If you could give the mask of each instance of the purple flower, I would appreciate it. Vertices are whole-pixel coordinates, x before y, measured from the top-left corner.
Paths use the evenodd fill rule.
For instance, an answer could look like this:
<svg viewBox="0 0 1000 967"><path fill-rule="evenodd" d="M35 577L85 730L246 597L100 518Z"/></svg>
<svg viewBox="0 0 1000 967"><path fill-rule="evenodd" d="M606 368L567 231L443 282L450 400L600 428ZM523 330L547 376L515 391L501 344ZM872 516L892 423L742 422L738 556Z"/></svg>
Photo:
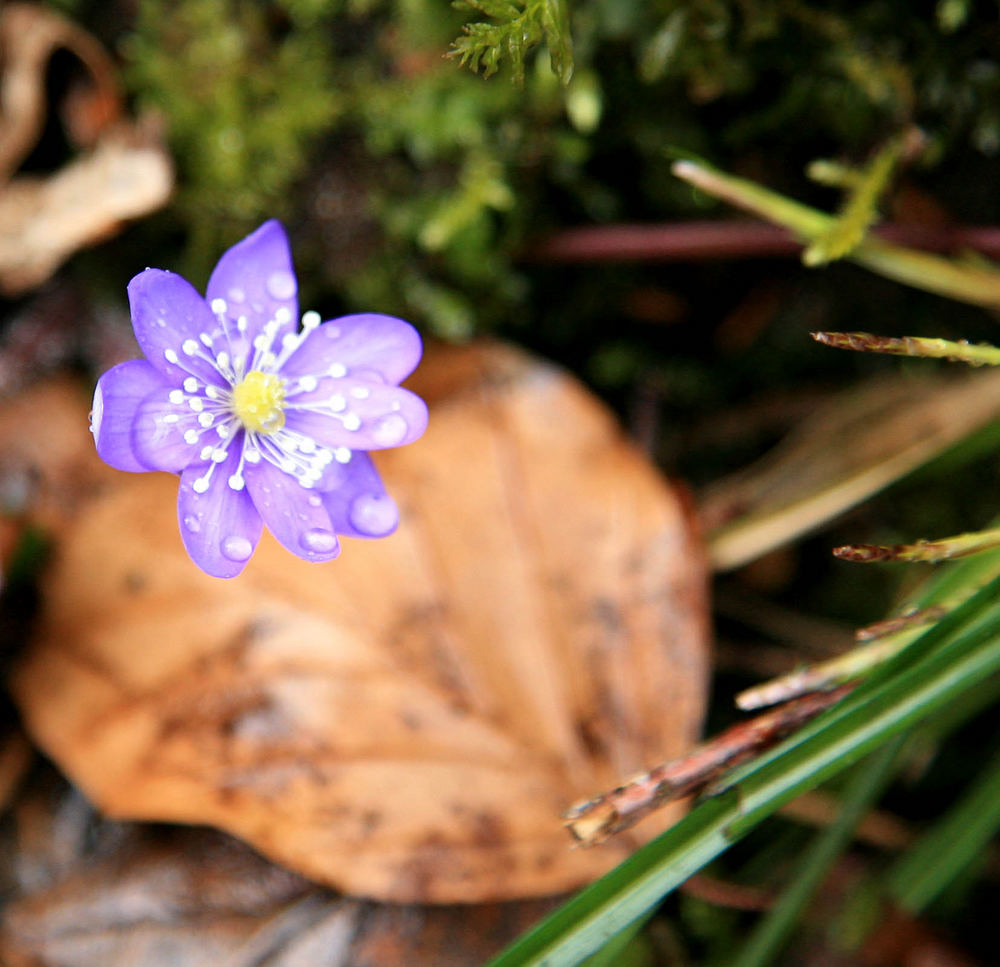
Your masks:
<svg viewBox="0 0 1000 967"><path fill-rule="evenodd" d="M309 561L325 561L339 554L338 536L381 537L394 531L399 516L366 451L402 445L417 439L426 428L427 410L421 399L397 385L415 368L423 351L418 333L405 321L384 315L357 314L322 323L315 312L305 312L298 330L297 286L286 236L278 221L269 221L224 254L210 278L205 299L180 275L149 268L132 279L128 287L134 332L146 358L122 363L101 376L95 393L91 424L99 456L117 469L134 472L165 471L180 473L178 512L183 542L194 562L211 576L233 577L243 570L259 540L263 524L291 552Z"/></svg>

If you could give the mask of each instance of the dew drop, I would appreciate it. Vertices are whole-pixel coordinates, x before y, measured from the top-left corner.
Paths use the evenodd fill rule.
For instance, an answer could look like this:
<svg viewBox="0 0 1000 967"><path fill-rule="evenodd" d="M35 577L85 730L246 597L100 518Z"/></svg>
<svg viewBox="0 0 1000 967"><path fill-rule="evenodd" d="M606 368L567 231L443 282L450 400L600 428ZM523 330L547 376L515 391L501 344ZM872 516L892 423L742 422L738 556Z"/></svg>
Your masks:
<svg viewBox="0 0 1000 967"><path fill-rule="evenodd" d="M319 554L329 554L337 548L338 542L336 535L331 531L319 528L315 528L305 532L300 536L299 544L307 551Z"/></svg>
<svg viewBox="0 0 1000 967"><path fill-rule="evenodd" d="M287 300L295 296L297 289L296 280L290 272L280 270L270 274L266 282L266 289L273 298L280 300Z"/></svg>
<svg viewBox="0 0 1000 967"><path fill-rule="evenodd" d="M186 515L182 522L184 527L191 533L198 533L202 527L199 520L195 515Z"/></svg>
<svg viewBox="0 0 1000 967"><path fill-rule="evenodd" d="M371 435L378 444L388 447L398 445L406 436L409 430L407 422L401 415L393 413L384 416L377 420L371 427Z"/></svg>
<svg viewBox="0 0 1000 967"><path fill-rule="evenodd" d="M384 536L392 532L398 524L399 518L398 507L388 495L364 494L355 498L350 505L348 516L350 524L359 532L368 536L377 537Z"/></svg>
<svg viewBox="0 0 1000 967"><path fill-rule="evenodd" d="M237 536L231 536L224 539L221 544L222 554L228 559L235 562L240 562L248 560L252 554L253 548L249 540L243 537Z"/></svg>

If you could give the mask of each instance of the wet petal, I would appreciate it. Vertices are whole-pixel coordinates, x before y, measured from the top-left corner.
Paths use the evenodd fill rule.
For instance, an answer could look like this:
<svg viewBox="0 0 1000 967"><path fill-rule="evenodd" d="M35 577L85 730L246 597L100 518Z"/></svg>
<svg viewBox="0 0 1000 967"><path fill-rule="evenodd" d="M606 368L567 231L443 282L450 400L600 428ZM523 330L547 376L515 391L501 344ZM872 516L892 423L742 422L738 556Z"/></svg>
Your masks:
<svg viewBox="0 0 1000 967"><path fill-rule="evenodd" d="M178 515L182 540L194 563L209 575L225 578L235 577L244 569L258 543L262 530L262 521L247 490L234 490L228 483L229 477L235 473L239 460L239 448L232 447L225 461L218 464L200 463L189 467L182 473L178 501ZM207 490L199 493L200 483L210 471Z"/></svg>
<svg viewBox="0 0 1000 967"><path fill-rule="evenodd" d="M290 380L285 413L287 427L310 437L320 444L329 448L346 447L351 450L376 450L408 444L421 436L427 425L427 407L419 397L404 388L346 378L326 377L315 381L315 390L301 391Z"/></svg>
<svg viewBox="0 0 1000 967"><path fill-rule="evenodd" d="M399 516L395 502L387 494L377 471L371 459L365 452L352 453L347 463L333 465L340 474L334 488L322 494L322 499L337 533L346 536L367 538L387 536L393 532L398 524Z"/></svg>
<svg viewBox="0 0 1000 967"><path fill-rule="evenodd" d="M407 377L415 368L422 354L421 339L414 327L399 318L377 314L356 314L325 322L308 334L281 369L285 376L319 375L327 373L331 365L345 366L346 373L372 381L375 373L384 382L395 385Z"/></svg>
<svg viewBox="0 0 1000 967"><path fill-rule="evenodd" d="M203 398L189 395L177 388L158 389L144 399L137 410L132 432L132 446L137 457L151 469L173 472L180 472L190 465L208 459L200 454L207 447L218 449L233 446L238 450L242 448L242 431L232 431L233 421L229 420L227 424L231 431L221 437L216 428L225 421L215 418L208 422L209 413L205 408ZM192 408L191 399L199 409Z"/></svg>
<svg viewBox="0 0 1000 967"><path fill-rule="evenodd" d="M262 332L266 321L275 320L279 323L277 341L279 347L282 334L295 331L298 323L297 284L287 237L281 223L271 219L227 251L218 262L208 283L206 301L214 308L222 308L215 300L225 303L223 312L235 331L240 316L246 318L246 338L251 341Z"/></svg>
<svg viewBox="0 0 1000 967"><path fill-rule="evenodd" d="M297 479L266 460L254 465L248 464L244 469L247 490L250 494L259 513L270 531L280 543L297 556L313 562L330 560L339 554L340 546L332 527L329 514L323 505L320 495L301 486Z"/></svg>
<svg viewBox="0 0 1000 967"><path fill-rule="evenodd" d="M174 384L179 385L187 375L194 375L203 381L219 383L220 377L201 338L220 328L203 298L184 278L171 272L155 269L147 269L130 280L128 293L135 335L148 361Z"/></svg>
<svg viewBox="0 0 1000 967"><path fill-rule="evenodd" d="M95 390L91 419L91 426L98 454L107 463L120 471L141 472L157 469L142 461L133 447L133 429L137 412L143 400L153 392L168 393L173 386L146 360L133 360L115 366L101 377Z"/></svg>

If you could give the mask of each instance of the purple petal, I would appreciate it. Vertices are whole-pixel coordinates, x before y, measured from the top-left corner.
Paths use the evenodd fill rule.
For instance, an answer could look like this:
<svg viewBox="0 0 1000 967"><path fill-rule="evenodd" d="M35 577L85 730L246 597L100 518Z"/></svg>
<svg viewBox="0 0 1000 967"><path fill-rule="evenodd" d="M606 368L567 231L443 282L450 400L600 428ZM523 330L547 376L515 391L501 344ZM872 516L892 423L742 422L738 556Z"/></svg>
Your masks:
<svg viewBox="0 0 1000 967"><path fill-rule="evenodd" d="M297 479L265 460L255 465L249 464L244 467L246 486L260 515L275 538L290 551L303 559L314 562L330 560L339 554L340 548L327 511L324 507L320 495L301 486Z"/></svg>
<svg viewBox="0 0 1000 967"><path fill-rule="evenodd" d="M95 390L91 419L91 426L98 454L107 463L116 469L132 472L144 472L155 468L142 461L132 446L132 434L136 415L142 401L153 392L169 392L171 386L159 372L145 360L132 360L115 366L101 377Z"/></svg>
<svg viewBox="0 0 1000 967"><path fill-rule="evenodd" d="M226 460L212 468L208 489L203 493L196 492L195 482L203 477L212 465L205 462L190 466L182 473L178 499L178 515L183 543L194 563L209 575L225 578L235 577L244 569L258 543L262 530L262 521L246 489L238 491L229 486L228 479L236 470L239 460L239 448L232 447Z"/></svg>
<svg viewBox="0 0 1000 967"><path fill-rule="evenodd" d="M289 383L285 414L287 427L313 438L318 443L329 448L346 447L351 450L376 450L408 444L421 436L427 425L427 407L421 399L411 392L399 387L347 378L325 377L316 381L316 388L306 392Z"/></svg>
<svg viewBox="0 0 1000 967"><path fill-rule="evenodd" d="M266 322L273 319L279 323L278 344L283 333L296 331L298 321L297 282L294 272L288 240L282 225L277 220L270 220L232 247L221 257L209 280L206 296L208 304L214 306L217 299L225 303L224 315L232 322L234 331L239 317L246 317L246 338L251 341L261 333Z"/></svg>
<svg viewBox="0 0 1000 967"><path fill-rule="evenodd" d="M387 494L371 458L365 453L355 452L347 463L333 465L340 469L340 477L334 489L322 494L323 503L330 516L335 532L345 536L367 538L387 536L393 532L398 524L399 514L394 501Z"/></svg>
<svg viewBox="0 0 1000 967"><path fill-rule="evenodd" d="M174 384L179 385L187 375L194 375L204 382L220 383L220 376L200 337L222 331L208 306L196 290L182 277L171 272L155 269L147 269L131 279L128 289L134 331L139 344L150 363Z"/></svg>
<svg viewBox="0 0 1000 967"><path fill-rule="evenodd" d="M414 327L399 318L377 314L357 314L339 318L322 324L306 337L282 368L283 376L294 376L327 373L331 365L341 364L350 375L370 381L398 384L414 370L422 354L421 339Z"/></svg>
<svg viewBox="0 0 1000 967"><path fill-rule="evenodd" d="M204 410L194 411L188 402L191 396L176 388L158 389L144 399L137 410L132 431L132 446L137 457L151 469L179 473L191 464L205 460L200 455L203 448L209 446L218 449L233 447L239 452L242 448L243 431L236 431L232 437L221 438L216 431L215 424L204 428L198 418ZM179 402L171 401L171 393L184 398Z"/></svg>

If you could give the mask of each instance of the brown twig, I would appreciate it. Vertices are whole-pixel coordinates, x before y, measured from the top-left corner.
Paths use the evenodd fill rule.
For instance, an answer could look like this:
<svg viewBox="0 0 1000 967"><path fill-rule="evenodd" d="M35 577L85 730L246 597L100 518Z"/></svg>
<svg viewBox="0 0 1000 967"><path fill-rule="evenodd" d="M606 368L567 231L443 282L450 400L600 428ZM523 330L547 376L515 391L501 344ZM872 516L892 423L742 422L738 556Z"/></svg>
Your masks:
<svg viewBox="0 0 1000 967"><path fill-rule="evenodd" d="M543 239L524 254L527 261L544 263L645 262L695 261L754 257L798 256L804 245L782 227L754 221L718 220L662 224L615 224L567 229ZM870 234L887 241L927 251L950 253L971 250L993 258L1000 258L1000 226L938 226L889 223L874 228Z"/></svg>
<svg viewBox="0 0 1000 967"><path fill-rule="evenodd" d="M713 739L697 747L688 755L659 766L598 797L575 805L565 815L565 823L571 835L583 846L591 846L627 829L668 802L699 792L725 772L772 746L838 701L852 689L853 685L845 685L832 690L803 696L728 729Z"/></svg>

